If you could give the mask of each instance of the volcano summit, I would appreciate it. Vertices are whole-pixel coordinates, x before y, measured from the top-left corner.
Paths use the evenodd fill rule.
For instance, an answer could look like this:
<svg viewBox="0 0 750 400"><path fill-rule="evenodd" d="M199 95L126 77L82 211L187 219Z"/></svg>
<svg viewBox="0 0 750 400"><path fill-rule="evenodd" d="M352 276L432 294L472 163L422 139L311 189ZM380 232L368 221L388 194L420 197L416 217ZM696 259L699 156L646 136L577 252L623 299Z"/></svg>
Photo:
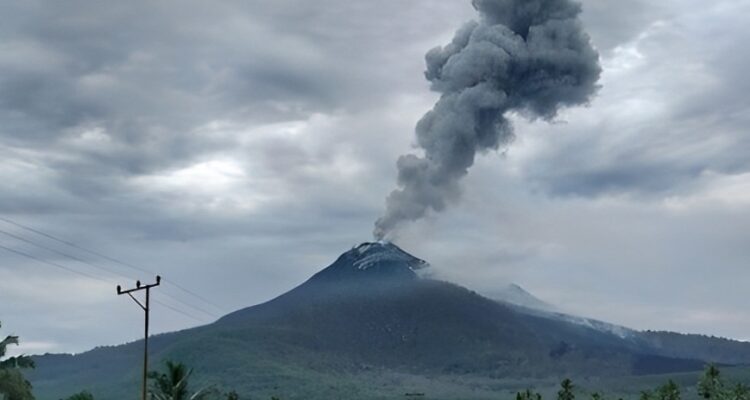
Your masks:
<svg viewBox="0 0 750 400"><path fill-rule="evenodd" d="M193 366L198 384L214 384L237 390L242 395L265 398L275 395L284 399L349 398L382 398L383 394L401 395L406 391L428 392L432 399L471 393L471 398L492 398L505 381L524 379L553 380L560 376L616 377L701 370L707 360L727 364L750 363L750 344L705 337L627 330L614 332L609 324L489 299L455 284L422 277L417 273L428 265L390 242L363 243L342 254L331 264L294 289L270 301L231 313L210 325L153 337L153 360L178 360ZM103 398L120 399L130 398L138 378L140 342L100 348L78 355L45 355L36 358L37 368L30 377L41 399L56 399L84 388Z"/></svg>

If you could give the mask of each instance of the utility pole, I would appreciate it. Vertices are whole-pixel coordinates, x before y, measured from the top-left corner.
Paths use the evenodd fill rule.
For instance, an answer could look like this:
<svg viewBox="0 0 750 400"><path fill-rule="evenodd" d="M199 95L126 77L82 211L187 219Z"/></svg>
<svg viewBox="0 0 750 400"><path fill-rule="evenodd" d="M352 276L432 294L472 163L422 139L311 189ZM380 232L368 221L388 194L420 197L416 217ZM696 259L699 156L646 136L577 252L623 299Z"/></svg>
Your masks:
<svg viewBox="0 0 750 400"><path fill-rule="evenodd" d="M126 294L132 298L145 312L145 323L144 346L143 372L142 395L142 400L146 400L147 394L147 384L148 362L148 348L149 326L149 313L150 289L160 285L161 277L156 275L156 283L148 285L142 286L140 281L136 281L136 288L126 290L122 290L120 285L117 286L117 294L120 295ZM145 289L145 305L136 299L131 293Z"/></svg>

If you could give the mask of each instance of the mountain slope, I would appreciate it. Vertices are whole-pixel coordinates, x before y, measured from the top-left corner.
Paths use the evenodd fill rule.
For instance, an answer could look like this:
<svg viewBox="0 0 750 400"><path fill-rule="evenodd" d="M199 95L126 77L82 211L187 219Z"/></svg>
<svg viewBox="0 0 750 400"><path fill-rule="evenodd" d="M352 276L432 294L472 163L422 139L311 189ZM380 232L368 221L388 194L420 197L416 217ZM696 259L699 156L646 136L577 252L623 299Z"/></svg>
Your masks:
<svg viewBox="0 0 750 400"><path fill-rule="evenodd" d="M377 398L390 391L395 394L404 387L404 375L417 380L434 379L429 386L450 388L455 393L463 393L465 381L485 380L488 388L495 387L498 381L563 376L619 376L696 370L702 368L703 361L680 358L683 353L661 351L639 337L624 338L607 331L488 299L458 285L420 278L418 272L428 265L391 243L364 243L341 255L335 262L292 290L268 302L234 312L207 326L184 331L154 336L152 342L153 360L176 359L195 367L197 384L211 383L261 397L280 393L285 398ZM86 388L104 398L130 398L137 390L140 342L122 346L99 348L77 356L49 355L37 357L38 368L30 376L40 399L55 399Z"/></svg>
<svg viewBox="0 0 750 400"><path fill-rule="evenodd" d="M517 284L511 284L501 289L482 293L488 298L526 308L550 312L558 312L557 308L550 304L543 301L530 293Z"/></svg>

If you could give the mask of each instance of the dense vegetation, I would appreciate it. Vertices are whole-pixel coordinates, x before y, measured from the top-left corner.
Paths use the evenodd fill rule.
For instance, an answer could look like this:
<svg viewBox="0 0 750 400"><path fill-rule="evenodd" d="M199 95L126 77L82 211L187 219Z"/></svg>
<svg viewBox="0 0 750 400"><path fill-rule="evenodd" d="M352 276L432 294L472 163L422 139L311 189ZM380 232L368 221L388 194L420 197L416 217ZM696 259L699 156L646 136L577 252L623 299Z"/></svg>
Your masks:
<svg viewBox="0 0 750 400"><path fill-rule="evenodd" d="M183 364L167 361L165 372L153 372L148 375L151 382L149 389L149 400L240 400L240 396L235 391L223 392L214 387L205 387L193 393L189 387L189 380L193 370ZM743 383L732 383L722 377L718 367L709 364L695 386L696 393L701 399L710 400L750 400L750 386ZM652 390L645 390L640 393L639 400L682 400L683 392L678 384L669 378L667 382ZM578 397L582 398L572 380L566 378L561 382L556 396L557 400L574 400ZM543 394L527 389L516 393L515 400L543 400ZM94 400L93 396L85 391L68 398L67 400ZM595 391L585 396L593 400L604 400L608 397L600 392ZM413 397L426 398L425 393L406 393L404 397ZM271 400L282 400L275 396L271 396ZM496 398L500 400L502 396Z"/></svg>
<svg viewBox="0 0 750 400"><path fill-rule="evenodd" d="M31 384L23 377L22 369L34 368L34 363L29 357L21 356L11 357L4 359L8 345L18 345L20 339L16 336L9 335L0 342L0 399L11 400L28 400L33 399L31 392Z"/></svg>

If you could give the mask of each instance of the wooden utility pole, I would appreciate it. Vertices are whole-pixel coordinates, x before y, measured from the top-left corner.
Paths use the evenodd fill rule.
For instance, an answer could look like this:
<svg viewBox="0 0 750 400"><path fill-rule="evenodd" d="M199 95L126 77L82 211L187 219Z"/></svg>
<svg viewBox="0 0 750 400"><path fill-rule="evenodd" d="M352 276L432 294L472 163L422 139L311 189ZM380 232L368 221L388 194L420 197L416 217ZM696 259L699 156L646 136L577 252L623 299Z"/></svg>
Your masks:
<svg viewBox="0 0 750 400"><path fill-rule="evenodd" d="M120 285L117 286L117 294L120 295L126 294L132 298L145 312L145 322L144 345L143 373L142 394L142 400L146 400L147 396L147 385L148 363L148 348L149 326L149 313L150 293L150 289L160 285L161 277L156 275L156 283L148 285L142 286L140 281L136 281L136 288L126 290L122 290ZM141 290L145 290L145 306L133 296L132 293Z"/></svg>

